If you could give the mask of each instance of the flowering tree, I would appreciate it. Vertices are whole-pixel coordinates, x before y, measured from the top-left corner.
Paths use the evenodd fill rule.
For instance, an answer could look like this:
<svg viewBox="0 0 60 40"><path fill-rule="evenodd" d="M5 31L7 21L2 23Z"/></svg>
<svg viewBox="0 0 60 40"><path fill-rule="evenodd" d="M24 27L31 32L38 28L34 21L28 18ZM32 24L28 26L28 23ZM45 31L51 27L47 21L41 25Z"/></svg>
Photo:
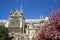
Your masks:
<svg viewBox="0 0 60 40"><path fill-rule="evenodd" d="M59 9L57 13L56 14L53 10L52 13L52 18L50 19L50 23L49 24L45 24L45 26L37 31L35 38L35 40L60 40L60 11Z"/></svg>

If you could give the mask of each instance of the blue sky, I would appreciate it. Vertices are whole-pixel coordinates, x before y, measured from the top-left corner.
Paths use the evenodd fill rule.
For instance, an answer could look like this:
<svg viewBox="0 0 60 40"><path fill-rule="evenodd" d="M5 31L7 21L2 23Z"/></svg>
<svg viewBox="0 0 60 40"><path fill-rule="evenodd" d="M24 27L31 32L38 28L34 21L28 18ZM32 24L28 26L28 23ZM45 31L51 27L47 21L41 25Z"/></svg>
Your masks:
<svg viewBox="0 0 60 40"><path fill-rule="evenodd" d="M0 15L2 19L8 19L10 10L12 9L13 11L17 9L20 10L20 6L22 2L24 13L24 17L27 18L39 18L41 14L42 15L45 17L45 16L49 16L51 13L50 12L50 8L49 10L48 5L54 9L56 12L58 8L58 7L55 2L59 2L57 4L59 5L60 4L60 0L0 0Z"/></svg>

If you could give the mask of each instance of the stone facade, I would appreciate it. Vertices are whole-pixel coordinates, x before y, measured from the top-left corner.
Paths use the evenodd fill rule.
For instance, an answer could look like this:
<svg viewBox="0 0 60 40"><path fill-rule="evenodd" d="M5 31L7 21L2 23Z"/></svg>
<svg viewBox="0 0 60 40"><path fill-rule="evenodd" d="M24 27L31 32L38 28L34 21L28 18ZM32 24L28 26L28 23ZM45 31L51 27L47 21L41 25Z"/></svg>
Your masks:
<svg viewBox="0 0 60 40"><path fill-rule="evenodd" d="M44 18L42 15L39 19L25 19L23 15L23 13L22 4L19 12L18 10L15 11L10 11L10 14L8 20L0 20L0 25L4 24L6 28L7 26L9 30L9 37L12 37L12 40L32 40L32 39L35 35L37 30L42 27L43 27L45 23L49 23L49 18L47 17Z"/></svg>

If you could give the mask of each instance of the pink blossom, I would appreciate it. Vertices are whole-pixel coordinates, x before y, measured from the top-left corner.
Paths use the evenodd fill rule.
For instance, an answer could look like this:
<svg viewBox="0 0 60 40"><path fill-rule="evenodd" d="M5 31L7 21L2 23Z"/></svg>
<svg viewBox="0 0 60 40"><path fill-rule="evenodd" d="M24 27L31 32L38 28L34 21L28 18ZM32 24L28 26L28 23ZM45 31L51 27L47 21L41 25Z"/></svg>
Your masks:
<svg viewBox="0 0 60 40"><path fill-rule="evenodd" d="M49 39L54 40L56 39L57 40L59 39L60 40L60 9L57 13L56 15L54 11L52 11L52 17L54 18L50 19L50 24L45 24L45 26L38 30L36 34L35 40L48 40L46 39L51 40Z"/></svg>

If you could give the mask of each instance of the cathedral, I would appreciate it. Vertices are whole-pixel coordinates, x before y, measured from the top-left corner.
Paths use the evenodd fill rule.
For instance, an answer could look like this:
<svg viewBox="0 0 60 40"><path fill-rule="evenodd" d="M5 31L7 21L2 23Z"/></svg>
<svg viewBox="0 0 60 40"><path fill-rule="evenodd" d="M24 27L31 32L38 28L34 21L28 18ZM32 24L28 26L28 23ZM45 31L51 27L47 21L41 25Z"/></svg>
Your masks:
<svg viewBox="0 0 60 40"><path fill-rule="evenodd" d="M37 31L38 30L40 30L38 29L44 26L44 24L49 23L49 17L45 17L41 16L40 17L39 19L25 19L23 15L24 12L21 4L20 11L16 10L14 11L10 11L10 14L7 20L5 20L1 19L0 21L0 25L3 25L4 23L5 27L8 27L9 35L9 37L12 37L12 40L32 40L33 36L34 38ZM33 16L33 15L32 14L32 16Z"/></svg>

